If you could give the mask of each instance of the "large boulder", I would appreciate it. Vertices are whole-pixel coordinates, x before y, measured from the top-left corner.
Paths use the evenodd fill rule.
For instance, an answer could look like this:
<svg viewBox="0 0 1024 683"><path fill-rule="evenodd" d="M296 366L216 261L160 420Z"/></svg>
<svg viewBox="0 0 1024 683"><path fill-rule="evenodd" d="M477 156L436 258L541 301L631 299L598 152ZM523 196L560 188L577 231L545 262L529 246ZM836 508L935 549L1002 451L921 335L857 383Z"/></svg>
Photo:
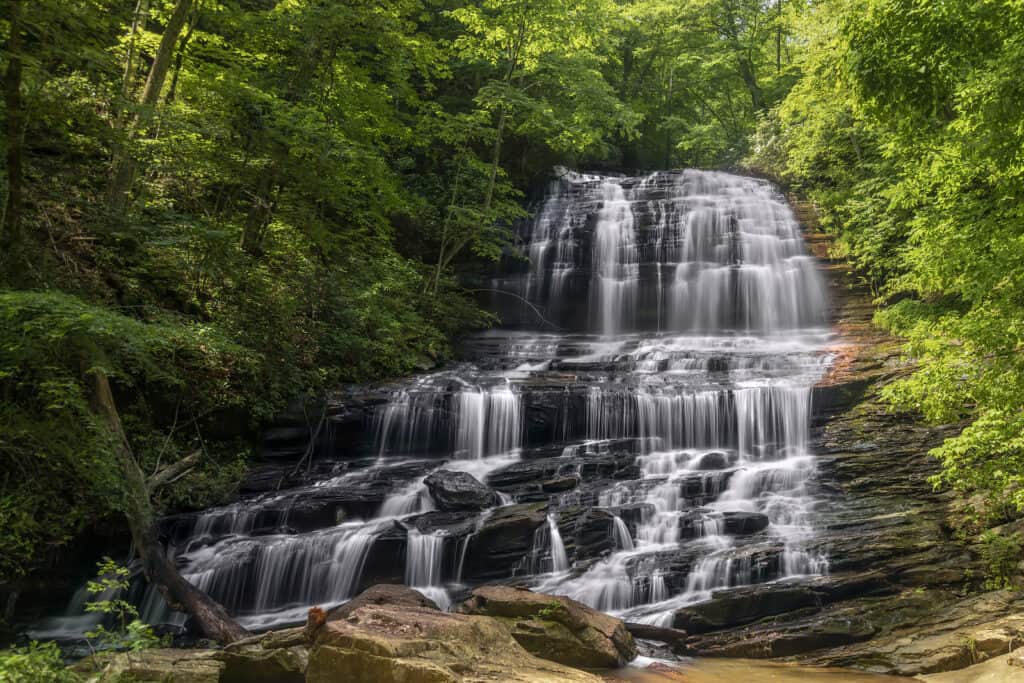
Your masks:
<svg viewBox="0 0 1024 683"><path fill-rule="evenodd" d="M494 617L504 622L517 642L530 652L540 657L571 666L593 669L620 667L637 656L636 644L622 621L563 596L553 596L507 586L486 586L475 589L469 598L460 606L460 612Z"/></svg>
<svg viewBox="0 0 1024 683"><path fill-rule="evenodd" d="M600 683L599 677L532 656L522 648L498 621L487 617L445 613L430 608L384 605L365 605L352 611L344 620L327 622L312 631L313 643L306 680L310 683L441 683L497 681L516 683Z"/></svg>
<svg viewBox="0 0 1024 683"><path fill-rule="evenodd" d="M432 498L440 510L445 511L480 510L499 504L500 500L496 493L469 473L459 471L437 470L426 477L424 481Z"/></svg>
<svg viewBox="0 0 1024 683"><path fill-rule="evenodd" d="M361 593L351 600L329 611L326 617L328 621L344 619L355 610L365 606L386 605L390 606L438 610L438 606L434 602L415 590L404 585L390 584L379 584L371 587Z"/></svg>

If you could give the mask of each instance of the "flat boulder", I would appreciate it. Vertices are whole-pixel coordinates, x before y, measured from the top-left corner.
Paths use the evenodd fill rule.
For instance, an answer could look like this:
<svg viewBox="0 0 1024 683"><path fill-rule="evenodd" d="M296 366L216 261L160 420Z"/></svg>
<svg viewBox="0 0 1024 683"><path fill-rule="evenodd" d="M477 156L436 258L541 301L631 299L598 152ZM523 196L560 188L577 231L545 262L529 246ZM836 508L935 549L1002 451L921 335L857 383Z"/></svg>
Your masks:
<svg viewBox="0 0 1024 683"><path fill-rule="evenodd" d="M213 650L157 648L132 652L102 653L88 657L75 664L72 669L78 673L88 676L90 681L97 683L116 683L122 681L172 681L176 683L219 683L225 664L217 659L217 652Z"/></svg>
<svg viewBox="0 0 1024 683"><path fill-rule="evenodd" d="M344 620L328 621L311 631L312 644L306 678L307 683L442 683L497 681L517 683L601 683L599 677L539 658L524 650L498 620L482 616L447 613L428 608L386 605L365 605L352 610Z"/></svg>
<svg viewBox="0 0 1024 683"><path fill-rule="evenodd" d="M501 501L494 491L467 472L444 470L437 470L426 477L424 481L432 498L439 509L446 512L451 512L469 510L480 510L497 505Z"/></svg>
<svg viewBox="0 0 1024 683"><path fill-rule="evenodd" d="M536 656L570 666L591 669L618 668L637 656L636 644L622 621L563 596L553 596L507 586L484 586L474 590L460 608L461 613L493 617L505 623L515 640L524 648Z"/></svg>

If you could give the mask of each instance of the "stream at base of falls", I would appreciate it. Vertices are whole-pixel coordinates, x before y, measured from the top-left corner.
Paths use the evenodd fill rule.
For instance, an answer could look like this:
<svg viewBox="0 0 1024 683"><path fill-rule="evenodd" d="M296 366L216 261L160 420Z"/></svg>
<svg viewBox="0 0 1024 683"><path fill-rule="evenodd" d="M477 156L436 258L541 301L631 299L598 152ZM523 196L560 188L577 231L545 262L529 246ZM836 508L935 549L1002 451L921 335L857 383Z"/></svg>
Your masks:
<svg viewBox="0 0 1024 683"><path fill-rule="evenodd" d="M829 573L828 551L816 542L815 515L831 494L816 479L815 456L808 449L812 388L828 368L828 320L823 281L784 200L768 182L721 173L686 170L633 177L562 173L518 231L527 260L509 258L487 287L517 296L494 295L492 303L504 326L464 340L461 362L396 385L365 420L365 435L358 443L323 440L309 480L249 496L231 506L165 519L161 529L184 576L218 600L248 629L264 629L301 622L310 606L340 604L375 582L404 582L446 608L477 584L508 580L577 600L630 621L672 626L680 609L709 600L715 591L748 585L813 581ZM149 622L184 625L184 616L169 611L153 590L136 595ZM83 629L80 603L67 616L39 625L35 637L70 635Z"/></svg>

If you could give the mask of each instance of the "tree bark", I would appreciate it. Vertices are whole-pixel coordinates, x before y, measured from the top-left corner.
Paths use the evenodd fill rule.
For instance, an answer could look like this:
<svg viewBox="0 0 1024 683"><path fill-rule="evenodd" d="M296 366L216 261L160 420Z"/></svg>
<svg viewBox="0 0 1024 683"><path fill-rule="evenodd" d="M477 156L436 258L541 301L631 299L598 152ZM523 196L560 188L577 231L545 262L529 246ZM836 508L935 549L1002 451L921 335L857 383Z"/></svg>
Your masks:
<svg viewBox="0 0 1024 683"><path fill-rule="evenodd" d="M637 638L662 642L669 645L673 652L680 654L686 653L687 649L686 645L687 635L685 631L677 629L630 622L624 622L624 626L629 633Z"/></svg>
<svg viewBox="0 0 1024 683"><path fill-rule="evenodd" d="M245 220L240 245L241 249L252 256L258 256L262 254L262 245L266 229L273 217L274 205L274 192L277 184L276 179L278 175L276 160L260 174L256 190L253 196L253 201Z"/></svg>
<svg viewBox="0 0 1024 683"><path fill-rule="evenodd" d="M157 534L154 514L146 479L132 453L119 416L106 374L101 370L93 369L89 372L91 381L93 410L102 418L115 439L114 449L127 490L124 510L136 550L142 562L144 573L172 608L190 613L204 635L219 642L230 643L247 636L248 632L229 616L222 606L182 577L173 563L167 556Z"/></svg>
<svg viewBox="0 0 1024 683"><path fill-rule="evenodd" d="M8 63L4 78L4 96L6 111L5 131L7 148L6 160L7 180L7 194L2 221L0 221L0 243L8 253L15 250L21 236L22 202L24 180L23 153L23 136L25 121L21 91L23 72L21 30L22 0L12 0L8 5L9 10L10 34L7 45Z"/></svg>
<svg viewBox="0 0 1024 683"><path fill-rule="evenodd" d="M133 133L140 130L145 131L153 117L160 93L166 80L172 61L174 50L186 22L193 0L177 0L176 4L163 33L155 56L139 103L140 111L134 126L130 126L126 136L130 139L134 137ZM110 192L110 207L116 213L123 213L126 207L129 193L136 174L136 163L123 147L115 154Z"/></svg>
<svg viewBox="0 0 1024 683"><path fill-rule="evenodd" d="M747 87L750 95L753 108L757 113L766 109L762 90L757 80L754 66L750 59L743 55L737 55L739 75Z"/></svg>

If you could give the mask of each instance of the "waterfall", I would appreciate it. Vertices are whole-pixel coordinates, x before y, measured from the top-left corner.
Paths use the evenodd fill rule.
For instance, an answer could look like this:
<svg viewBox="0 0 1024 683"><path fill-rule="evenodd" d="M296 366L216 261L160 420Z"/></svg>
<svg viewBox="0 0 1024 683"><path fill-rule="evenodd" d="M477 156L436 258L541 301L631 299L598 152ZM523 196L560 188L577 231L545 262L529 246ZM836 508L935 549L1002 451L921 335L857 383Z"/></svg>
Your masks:
<svg viewBox="0 0 1024 683"><path fill-rule="evenodd" d="M828 317L822 280L785 200L765 181L722 173L689 170L628 177L563 172L550 184L532 219L516 225L529 265L516 264L496 275L491 287L518 295L493 298L494 311L507 325L463 340L460 362L384 388L363 444L322 448L308 480L167 524L171 553L187 579L208 592L251 630L301 622L310 606L338 604L373 582L402 580L447 608L451 589L515 574L538 590L566 595L629 620L670 625L675 611L737 586L819 577L829 572L829 561L816 544L815 517L823 499L809 439L812 388L827 368ZM441 468L468 473L486 485L494 472L500 505L481 511L437 512L424 478ZM146 618L161 623L183 623L152 594L146 601ZM524 297L558 328L539 330L536 314L518 300ZM510 513L517 523L506 527L506 506L528 506Z"/></svg>
<svg viewBox="0 0 1024 683"><path fill-rule="evenodd" d="M552 563L552 571L556 573L569 570L569 561L557 522L557 518L552 514L547 515L547 523L549 528L550 540L550 552Z"/></svg>
<svg viewBox="0 0 1024 683"><path fill-rule="evenodd" d="M630 533L624 521L618 515L613 515L613 534L616 547L620 550L632 551L635 547Z"/></svg>
<svg viewBox="0 0 1024 683"><path fill-rule="evenodd" d="M405 571L405 584L413 587L444 609L449 608L451 600L442 583L442 567L445 538L440 533L424 534L414 529L409 529L407 539L407 549Z"/></svg>

